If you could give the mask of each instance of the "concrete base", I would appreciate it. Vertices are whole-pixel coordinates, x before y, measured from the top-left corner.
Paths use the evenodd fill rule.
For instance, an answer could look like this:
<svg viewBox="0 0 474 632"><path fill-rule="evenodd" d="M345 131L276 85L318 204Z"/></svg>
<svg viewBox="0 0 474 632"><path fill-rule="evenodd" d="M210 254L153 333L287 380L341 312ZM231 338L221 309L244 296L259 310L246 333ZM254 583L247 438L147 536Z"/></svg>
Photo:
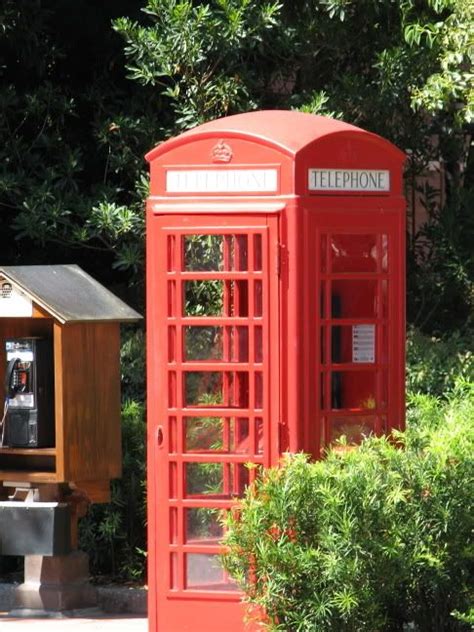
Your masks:
<svg viewBox="0 0 474 632"><path fill-rule="evenodd" d="M47 557L38 555L31 555L25 556L25 581L15 589L14 610L24 609L43 611L54 611L58 612L93 607L97 605L97 597L96 590L89 582L88 556L85 552L75 551L67 555Z"/></svg>

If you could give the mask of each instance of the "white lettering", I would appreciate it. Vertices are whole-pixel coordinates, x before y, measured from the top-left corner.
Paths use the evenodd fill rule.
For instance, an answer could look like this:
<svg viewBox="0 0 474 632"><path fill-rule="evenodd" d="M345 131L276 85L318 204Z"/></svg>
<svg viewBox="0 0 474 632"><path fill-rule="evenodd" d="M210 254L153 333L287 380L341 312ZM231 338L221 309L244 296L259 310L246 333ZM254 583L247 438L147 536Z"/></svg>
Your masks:
<svg viewBox="0 0 474 632"><path fill-rule="evenodd" d="M319 191L323 192L340 191L355 192L359 191L378 192L390 192L390 174L388 170L321 169L308 169L308 189L311 191Z"/></svg>
<svg viewBox="0 0 474 632"><path fill-rule="evenodd" d="M226 192L265 192L274 193L278 191L278 169L202 169L188 170L168 169L166 173L166 191L170 193L204 193L211 192L215 193Z"/></svg>

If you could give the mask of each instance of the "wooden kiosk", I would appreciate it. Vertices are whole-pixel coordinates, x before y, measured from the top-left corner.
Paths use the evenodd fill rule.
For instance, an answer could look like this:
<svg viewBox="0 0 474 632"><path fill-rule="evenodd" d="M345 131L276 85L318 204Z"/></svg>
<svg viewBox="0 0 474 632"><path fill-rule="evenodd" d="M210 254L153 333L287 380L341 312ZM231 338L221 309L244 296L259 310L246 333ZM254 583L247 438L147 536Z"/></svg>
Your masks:
<svg viewBox="0 0 474 632"><path fill-rule="evenodd" d="M44 556L55 557L58 551L68 558L71 551L77 553L77 496L86 503L110 501L110 481L121 475L120 377L120 323L137 321L142 317L76 265L0 266L0 384L4 385L5 412L0 436L0 493L2 501L0 509L0 554L25 555L25 586L28 582L28 563L32 561L31 575L44 574ZM51 521L50 535L41 540L22 518L24 506L38 511L46 532ZM74 600L52 599L47 604L41 599L26 599L22 607L59 610L77 606ZM23 415L15 409L18 392L27 389L35 392L30 397L34 414ZM66 509L67 519L63 522L68 532L62 546L55 541L59 509ZM41 365L28 349L40 341L47 357ZM31 372L27 377L15 374L15 361L20 369L26 365ZM41 506L55 504L55 516L50 519ZM19 525L18 535L12 536L11 521Z"/></svg>

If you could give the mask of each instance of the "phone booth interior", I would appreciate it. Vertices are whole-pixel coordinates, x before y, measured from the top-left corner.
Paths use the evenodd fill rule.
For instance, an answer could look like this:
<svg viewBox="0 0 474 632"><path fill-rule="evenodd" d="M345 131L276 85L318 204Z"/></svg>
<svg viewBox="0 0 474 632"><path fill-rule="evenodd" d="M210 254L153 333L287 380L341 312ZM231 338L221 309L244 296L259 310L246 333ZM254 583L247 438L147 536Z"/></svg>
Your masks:
<svg viewBox="0 0 474 632"><path fill-rule="evenodd" d="M147 205L149 559L149 618L152 632L182 632L244 631L244 611L237 588L218 563L223 528L220 520L262 468L277 464L283 451L305 451L319 459L324 448L344 436L347 443L356 443L370 433L384 433L404 425L404 203L401 187L404 155L386 140L340 121L294 112L273 111L242 114L208 123L160 145L147 155L151 168L151 190Z"/></svg>

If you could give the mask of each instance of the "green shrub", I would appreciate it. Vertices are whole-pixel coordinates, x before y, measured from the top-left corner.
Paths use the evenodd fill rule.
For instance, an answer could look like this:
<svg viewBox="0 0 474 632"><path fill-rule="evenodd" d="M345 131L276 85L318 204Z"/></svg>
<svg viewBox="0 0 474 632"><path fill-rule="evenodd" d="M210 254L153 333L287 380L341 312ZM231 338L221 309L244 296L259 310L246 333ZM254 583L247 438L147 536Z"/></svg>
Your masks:
<svg viewBox="0 0 474 632"><path fill-rule="evenodd" d="M474 336L471 331L463 335L458 332L442 338L428 336L415 329L410 329L407 338L407 389L409 393L425 393L435 395L442 395L448 392L454 387L457 380L462 379L474 381Z"/></svg>
<svg viewBox="0 0 474 632"><path fill-rule="evenodd" d="M97 576L105 575L116 580L141 581L145 578L146 521L145 454L145 439L146 433L143 404L131 400L123 403L122 414L123 472L121 479L112 482L112 500L109 504L92 505L87 514L80 522L80 548L89 554L92 573Z"/></svg>
<svg viewBox="0 0 474 632"><path fill-rule="evenodd" d="M270 469L247 492L238 511L228 517L227 549L222 562L244 591L248 602L266 615L266 629L289 632L342 631L400 631L411 622L422 632L443 632L468 629L469 608L473 602L474 556L473 536L474 522L474 387L467 385L442 404L435 400L418 415L428 417L398 436L401 450L386 438L368 438L358 450L328 454L324 461L309 463L304 455L286 456L280 468Z"/></svg>

